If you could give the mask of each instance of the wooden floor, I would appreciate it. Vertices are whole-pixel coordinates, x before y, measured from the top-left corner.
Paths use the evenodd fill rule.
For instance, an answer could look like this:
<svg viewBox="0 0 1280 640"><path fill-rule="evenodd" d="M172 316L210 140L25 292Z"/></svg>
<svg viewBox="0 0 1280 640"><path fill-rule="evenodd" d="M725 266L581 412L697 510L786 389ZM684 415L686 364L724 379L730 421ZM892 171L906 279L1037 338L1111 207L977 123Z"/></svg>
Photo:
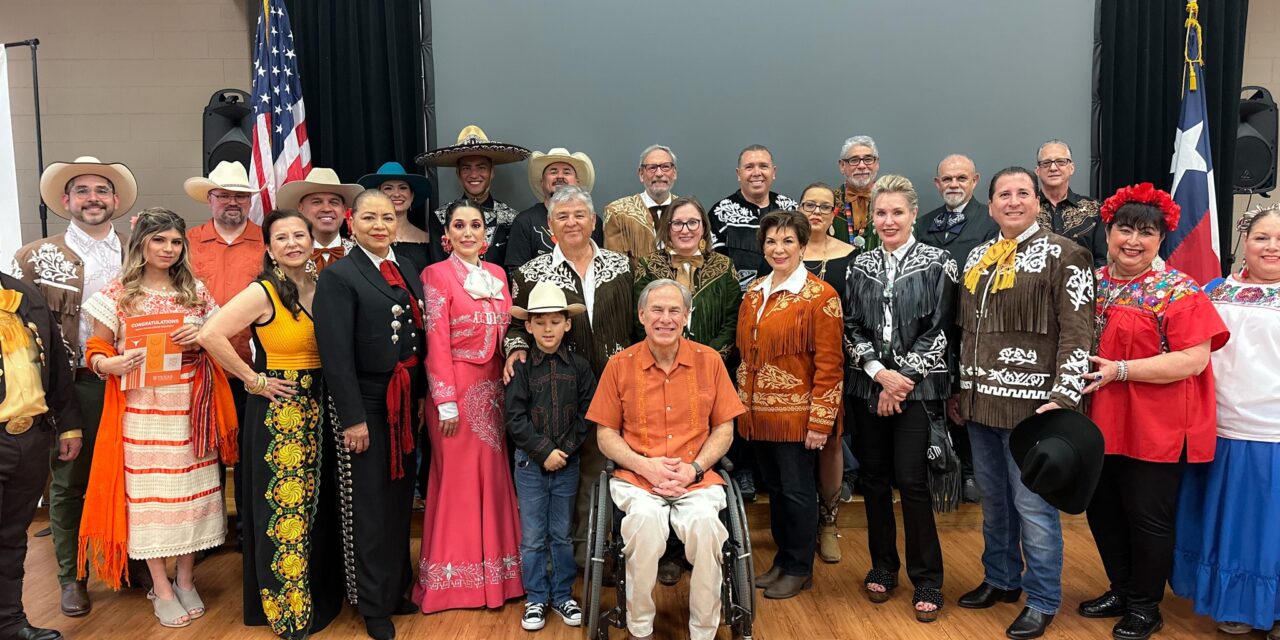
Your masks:
<svg viewBox="0 0 1280 640"><path fill-rule="evenodd" d="M981 581L981 514L975 505L967 505L959 512L938 517L946 566L945 596L947 604L936 624L917 624L911 610L909 585L904 584L887 604L873 605L864 597L860 582L869 567L862 504L849 504L841 511L843 562L835 565L815 564L815 588L787 601L760 599L754 637L768 640L846 638L903 639L926 638L1003 638L1004 629L1020 611L1021 605L1005 604L977 611L958 608L954 600ZM242 627L240 615L241 587L240 556L228 548L197 565L197 584L210 611L189 627L175 630L160 628L142 591L111 592L95 581L89 584L94 608L88 616L70 619L59 614L56 573L50 537L30 539L24 596L26 611L33 624L59 629L68 639L192 639L273 638L268 629ZM1062 610L1044 638L1050 639L1109 639L1113 620L1088 620L1074 613L1077 604L1106 590L1106 582L1084 518L1064 516L1065 557ZM399 638L524 638L544 640L582 638L580 629L567 627L553 614L542 631L530 633L520 629L521 603L515 600L500 610L468 610L396 618ZM1188 602L1169 594L1163 607L1165 626L1156 639L1230 637L1217 633L1212 621L1194 614ZM657 588L658 617L655 638L686 638L688 575L677 586ZM758 570L768 567L775 550L767 525L767 506L749 505ZM350 607L327 629L316 637L322 640L366 639L362 620ZM42 510L30 530L33 534L48 523ZM614 630L613 639L627 638L624 631ZM719 638L730 639L729 631L722 627ZM1261 639L1264 634L1257 632L1246 638Z"/></svg>

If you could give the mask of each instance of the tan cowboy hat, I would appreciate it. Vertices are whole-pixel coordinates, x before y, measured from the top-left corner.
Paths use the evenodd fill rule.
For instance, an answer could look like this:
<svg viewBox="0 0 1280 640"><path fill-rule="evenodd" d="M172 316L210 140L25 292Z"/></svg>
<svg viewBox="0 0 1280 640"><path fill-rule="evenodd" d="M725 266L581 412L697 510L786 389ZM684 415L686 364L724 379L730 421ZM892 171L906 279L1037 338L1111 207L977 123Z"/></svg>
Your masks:
<svg viewBox="0 0 1280 640"><path fill-rule="evenodd" d="M520 320L528 320L531 314L561 312L565 312L571 317L585 312L586 308L583 304L568 304L564 292L557 286L547 281L540 281L531 290L528 298L527 307L512 306L510 310L511 315Z"/></svg>
<svg viewBox="0 0 1280 640"><path fill-rule="evenodd" d="M209 192L214 189L222 189L228 191L240 193L255 193L259 191L251 186L246 168L241 162L221 161L207 177L196 177L188 178L184 183L184 190L193 199L202 203L207 203Z"/></svg>
<svg viewBox="0 0 1280 640"><path fill-rule="evenodd" d="M549 152L544 154L538 151L533 152L529 161L528 175L530 187L539 203L546 198L541 186L544 171L550 165L559 162L567 163L575 168L578 184L584 191L590 192L594 184L595 175L592 161L584 152L577 152L570 154L566 148L552 148Z"/></svg>
<svg viewBox="0 0 1280 640"><path fill-rule="evenodd" d="M137 201L137 185L135 177L126 165L119 163L104 163L91 156L77 157L73 162L56 162L49 165L41 175L40 186L41 197L49 209L62 218L71 219L71 213L63 206L62 197L66 192L66 186L74 178L81 175L100 175L113 184L119 203L112 219L123 217Z"/></svg>
<svg viewBox="0 0 1280 640"><path fill-rule="evenodd" d="M365 188L359 184L342 183L335 171L329 168L316 167L312 169L305 179L292 181L284 184L277 191L275 199L275 208L280 209L295 209L305 196L315 193L334 193L343 198L345 204L349 207L353 206L355 198Z"/></svg>
<svg viewBox="0 0 1280 640"><path fill-rule="evenodd" d="M440 148L422 153L414 159L418 165L456 166L460 159L470 156L483 156L491 159L495 165L517 162L529 157L531 151L517 145L490 141L484 131L475 125L468 125L459 134L455 145Z"/></svg>

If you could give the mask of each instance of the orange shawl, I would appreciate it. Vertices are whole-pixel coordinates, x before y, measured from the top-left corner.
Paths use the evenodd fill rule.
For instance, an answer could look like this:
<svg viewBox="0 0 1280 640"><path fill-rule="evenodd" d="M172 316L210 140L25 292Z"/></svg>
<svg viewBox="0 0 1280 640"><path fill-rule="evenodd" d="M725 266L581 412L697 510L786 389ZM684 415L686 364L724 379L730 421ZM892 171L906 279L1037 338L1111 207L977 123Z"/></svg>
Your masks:
<svg viewBox="0 0 1280 640"><path fill-rule="evenodd" d="M79 530L78 551L78 579L86 578L86 560L90 560L99 579L115 590L119 590L124 582L127 562L128 534L125 491L122 420L127 406L118 376L107 376L103 406ZM197 366L193 390L211 388L213 414L216 418L220 457L224 463L233 464L239 459L236 441L237 423L233 400L223 370L214 363L211 367ZM96 357L111 357L119 355L113 345L98 337L92 337L86 342L85 363L92 363ZM193 418L193 430L198 429Z"/></svg>

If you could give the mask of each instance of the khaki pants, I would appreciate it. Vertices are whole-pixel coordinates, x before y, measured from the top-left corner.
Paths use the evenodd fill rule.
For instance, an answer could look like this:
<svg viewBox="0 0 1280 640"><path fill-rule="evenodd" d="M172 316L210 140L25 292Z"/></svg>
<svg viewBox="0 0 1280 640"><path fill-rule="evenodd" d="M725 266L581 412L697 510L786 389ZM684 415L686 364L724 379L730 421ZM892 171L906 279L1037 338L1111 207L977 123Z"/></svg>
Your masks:
<svg viewBox="0 0 1280 640"><path fill-rule="evenodd" d="M663 554L671 531L684 543L686 559L693 565L690 586L690 613L689 632L692 640L708 640L715 637L721 619L721 578L720 553L729 534L717 515L726 505L725 490L718 485L692 491L676 499L665 499L622 480L612 479L609 486L612 500L625 514L620 525L626 560L626 590L628 629L632 635L642 637L652 634L656 610L653 598L659 560Z"/></svg>

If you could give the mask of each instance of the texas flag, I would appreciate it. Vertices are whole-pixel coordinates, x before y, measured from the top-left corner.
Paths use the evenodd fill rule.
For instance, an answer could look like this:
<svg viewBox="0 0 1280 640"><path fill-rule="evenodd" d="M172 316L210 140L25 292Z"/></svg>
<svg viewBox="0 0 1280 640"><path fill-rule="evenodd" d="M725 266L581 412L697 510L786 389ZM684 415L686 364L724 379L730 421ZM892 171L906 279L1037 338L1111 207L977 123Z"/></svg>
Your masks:
<svg viewBox="0 0 1280 640"><path fill-rule="evenodd" d="M1193 7L1187 29L1186 52L1181 110L1171 167L1172 181L1170 192L1182 209L1178 228L1168 235L1161 250L1161 255L1169 265L1185 273L1202 284L1221 276L1221 265L1217 208L1204 92L1198 89L1204 85L1204 75L1200 53L1200 29Z"/></svg>

